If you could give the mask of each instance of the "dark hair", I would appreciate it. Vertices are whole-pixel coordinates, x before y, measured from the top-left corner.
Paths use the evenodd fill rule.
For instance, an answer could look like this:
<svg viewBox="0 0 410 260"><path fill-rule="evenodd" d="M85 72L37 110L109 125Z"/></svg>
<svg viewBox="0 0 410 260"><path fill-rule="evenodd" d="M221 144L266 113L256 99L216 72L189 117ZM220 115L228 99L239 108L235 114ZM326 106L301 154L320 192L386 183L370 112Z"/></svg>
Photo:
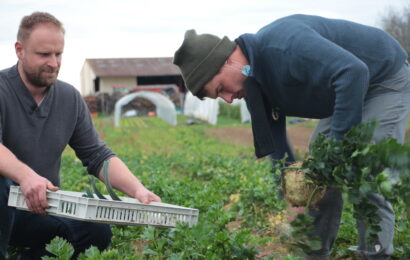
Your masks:
<svg viewBox="0 0 410 260"><path fill-rule="evenodd" d="M26 16L23 17L20 24L17 36L17 40L22 42L26 40L30 35L30 34L36 25L49 23L53 24L62 30L62 31L64 35L65 31L62 23L56 18L52 15L48 13L44 12L35 12L30 15Z"/></svg>

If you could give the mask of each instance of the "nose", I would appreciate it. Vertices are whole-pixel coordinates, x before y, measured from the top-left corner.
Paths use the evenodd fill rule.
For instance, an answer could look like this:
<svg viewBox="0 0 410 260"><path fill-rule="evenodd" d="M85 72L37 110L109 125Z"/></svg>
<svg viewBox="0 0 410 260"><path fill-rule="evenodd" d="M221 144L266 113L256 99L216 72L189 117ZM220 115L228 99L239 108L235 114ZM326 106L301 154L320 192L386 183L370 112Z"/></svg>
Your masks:
<svg viewBox="0 0 410 260"><path fill-rule="evenodd" d="M222 94L221 92L220 96L224 101L230 104L233 102L233 94L225 93Z"/></svg>
<svg viewBox="0 0 410 260"><path fill-rule="evenodd" d="M48 66L50 67L57 68L59 66L60 62L60 57L55 55L50 55L48 62Z"/></svg>

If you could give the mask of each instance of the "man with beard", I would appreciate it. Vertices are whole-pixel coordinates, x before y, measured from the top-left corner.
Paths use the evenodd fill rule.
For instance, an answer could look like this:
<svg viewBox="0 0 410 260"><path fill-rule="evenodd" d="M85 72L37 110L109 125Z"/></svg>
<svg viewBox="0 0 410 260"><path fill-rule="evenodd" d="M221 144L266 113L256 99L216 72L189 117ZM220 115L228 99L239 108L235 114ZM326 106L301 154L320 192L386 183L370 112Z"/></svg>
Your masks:
<svg viewBox="0 0 410 260"><path fill-rule="evenodd" d="M145 203L160 201L159 197L145 188L122 161L100 140L92 122L88 109L79 92L72 86L57 79L64 48L64 28L60 21L48 13L36 12L23 18L19 28L15 49L18 59L16 66L0 71L0 243L0 259L5 259L7 244L28 248L26 252L29 259L39 259L46 254L45 245L56 236L64 238L74 246L74 257L91 246L96 246L102 251L109 245L112 235L109 225L79 221L46 215L45 210L48 206L46 198L46 190L56 191L60 182L59 173L62 153L67 144L71 146L90 174L103 180L102 165L105 160L110 160L109 172L110 180L113 187ZM9 185L13 182L19 184L24 195L30 212L15 210L7 206Z"/></svg>

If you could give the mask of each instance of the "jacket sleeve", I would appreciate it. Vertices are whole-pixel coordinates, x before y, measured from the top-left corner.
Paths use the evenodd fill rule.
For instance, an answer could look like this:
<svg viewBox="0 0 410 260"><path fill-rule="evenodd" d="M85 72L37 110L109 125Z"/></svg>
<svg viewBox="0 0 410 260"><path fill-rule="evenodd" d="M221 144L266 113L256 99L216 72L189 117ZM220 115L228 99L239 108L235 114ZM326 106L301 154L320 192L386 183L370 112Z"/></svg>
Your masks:
<svg viewBox="0 0 410 260"><path fill-rule="evenodd" d="M78 94L77 97L78 115L77 120L74 131L69 143L84 166L87 167L87 171L91 174L97 176L103 162L107 159L115 155L112 151L99 137L98 133L95 128L92 121L88 108L83 99Z"/></svg>
<svg viewBox="0 0 410 260"><path fill-rule="evenodd" d="M282 159L286 156L286 163L292 163L296 161L291 147L288 140L286 128L286 117L279 114L279 119L275 120L270 116L270 128L272 133L274 150L272 154L270 154L271 159L278 160Z"/></svg>

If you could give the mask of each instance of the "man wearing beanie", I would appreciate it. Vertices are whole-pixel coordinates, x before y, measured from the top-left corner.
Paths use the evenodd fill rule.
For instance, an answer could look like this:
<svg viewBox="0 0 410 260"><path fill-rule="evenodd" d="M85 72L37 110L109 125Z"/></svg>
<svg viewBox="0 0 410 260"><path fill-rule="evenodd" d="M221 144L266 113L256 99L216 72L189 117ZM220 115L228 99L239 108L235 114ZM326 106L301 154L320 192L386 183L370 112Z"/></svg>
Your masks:
<svg viewBox="0 0 410 260"><path fill-rule="evenodd" d="M379 29L346 21L306 15L292 15L275 21L264 27L254 34L243 34L233 42L226 37L222 38L208 34L197 34L195 30L187 31L182 45L175 53L174 62L180 69L187 88L197 97L221 98L229 103L238 98L245 98L251 115L256 157L270 156L274 159L283 159L286 153L290 163L295 160L286 135L286 116L291 116L320 119L311 141L320 133L339 139L351 128L359 123L375 119L380 121L373 138L376 142L389 137L403 144L410 107L410 70L405 52L395 39ZM336 238L341 217L343 202L340 191L328 190L316 209L311 209L311 213L315 216L315 234L322 239L322 249L309 253L308 259L329 259L331 248ZM393 252L394 214L392 206L380 195L369 198L379 209L381 232L375 245L365 245L365 226L358 221L359 242L359 253L363 259L388 259Z"/></svg>

